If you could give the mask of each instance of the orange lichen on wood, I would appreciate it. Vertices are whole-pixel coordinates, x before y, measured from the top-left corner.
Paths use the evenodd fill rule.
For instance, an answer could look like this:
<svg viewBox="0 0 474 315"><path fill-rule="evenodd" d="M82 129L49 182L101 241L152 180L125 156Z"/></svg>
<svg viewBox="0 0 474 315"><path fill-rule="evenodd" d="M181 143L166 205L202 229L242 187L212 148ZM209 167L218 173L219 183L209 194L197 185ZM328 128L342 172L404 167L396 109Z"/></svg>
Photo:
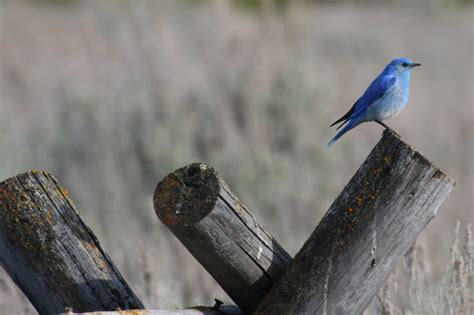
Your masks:
<svg viewBox="0 0 474 315"><path fill-rule="evenodd" d="M175 199L177 189L183 188L182 182L172 176L168 176L162 181L163 189L155 192L154 199L155 202L160 201L159 214L160 218L164 224L169 225L176 225L176 215L177 215L175 207L176 205Z"/></svg>
<svg viewBox="0 0 474 315"><path fill-rule="evenodd" d="M58 184L55 178L46 172L35 170L0 182L0 242L3 267L15 278L18 285L26 294L39 313L44 314L52 314L61 312L67 304L78 310L92 310L107 307L120 308L141 307L141 303L133 294L115 267L110 267L112 263L100 246L92 231L83 223L70 199L66 197L67 193Z"/></svg>
<svg viewBox="0 0 474 315"><path fill-rule="evenodd" d="M378 174L382 173L383 169L382 167L375 167L377 168L373 168L373 173Z"/></svg>
<svg viewBox="0 0 474 315"><path fill-rule="evenodd" d="M354 199L355 204L360 205L362 204L363 200L364 199L360 196L356 196Z"/></svg>

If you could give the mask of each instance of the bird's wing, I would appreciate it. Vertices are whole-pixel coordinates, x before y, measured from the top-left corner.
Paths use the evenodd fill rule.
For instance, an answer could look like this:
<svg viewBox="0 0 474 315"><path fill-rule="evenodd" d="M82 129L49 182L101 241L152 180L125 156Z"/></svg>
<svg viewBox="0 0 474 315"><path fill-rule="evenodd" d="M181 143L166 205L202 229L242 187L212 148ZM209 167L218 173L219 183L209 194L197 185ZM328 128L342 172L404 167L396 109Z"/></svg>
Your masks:
<svg viewBox="0 0 474 315"><path fill-rule="evenodd" d="M331 124L330 127L331 127L339 123L340 122L344 122L339 126L336 129L336 130L342 127L349 119L354 111L355 111L357 103L359 102L360 98L353 104L353 105L346 114Z"/></svg>
<svg viewBox="0 0 474 315"><path fill-rule="evenodd" d="M347 113L332 124L330 125L332 126L340 122L343 122L337 129L341 128L343 125L353 117L360 114L365 110L377 100L382 97L388 90L396 84L397 77L393 75L387 75L381 74L374 80L366 90L362 96L355 102L351 108Z"/></svg>
<svg viewBox="0 0 474 315"><path fill-rule="evenodd" d="M349 111L349 112L335 123L344 121L338 128L338 129L344 125L346 126L340 131L336 135L328 144L328 147L332 145L343 135L348 131L360 124L362 120L360 119L365 114L367 109L378 100L384 96L397 82L397 76L386 74L384 72L376 78Z"/></svg>
<svg viewBox="0 0 474 315"><path fill-rule="evenodd" d="M381 75L375 79L367 89L359 100L355 103L355 108L351 116L352 117L364 111L376 101L382 97L395 85L397 81L397 77L393 75Z"/></svg>

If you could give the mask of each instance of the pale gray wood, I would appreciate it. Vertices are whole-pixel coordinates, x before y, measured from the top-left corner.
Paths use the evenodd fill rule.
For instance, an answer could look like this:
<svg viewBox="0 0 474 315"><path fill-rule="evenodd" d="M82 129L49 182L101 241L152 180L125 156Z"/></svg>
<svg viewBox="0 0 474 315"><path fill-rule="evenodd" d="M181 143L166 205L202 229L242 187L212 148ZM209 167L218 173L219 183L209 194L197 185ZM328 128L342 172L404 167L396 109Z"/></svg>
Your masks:
<svg viewBox="0 0 474 315"><path fill-rule="evenodd" d="M361 314L371 301L390 273L418 235L435 215L441 204L454 187L454 181L443 173L424 157L390 131L385 131L382 138L330 208L308 240L292 261L287 271L273 287L257 309L256 314Z"/></svg>
<svg viewBox="0 0 474 315"><path fill-rule="evenodd" d="M150 310L146 309L140 310L121 311L101 312L93 312L79 313L69 312L59 314L61 315L243 315L243 314L238 307L229 305L222 305L217 310L213 307L209 307L199 306L178 310Z"/></svg>
<svg viewBox="0 0 474 315"><path fill-rule="evenodd" d="M59 186L55 178L46 172L33 171L15 176L0 183L0 261L2 265L40 314L54 314L64 312L66 307L70 307L75 311L84 312L89 311L143 308L142 304L129 287L90 229L85 225L65 190Z"/></svg>
<svg viewBox="0 0 474 315"><path fill-rule="evenodd" d="M251 313L272 285L286 269L291 259L289 255L262 226L251 212L238 200L215 170L203 164L197 163L180 169L166 176L157 186L154 196L154 205L157 215L160 219L206 269L244 312Z"/></svg>

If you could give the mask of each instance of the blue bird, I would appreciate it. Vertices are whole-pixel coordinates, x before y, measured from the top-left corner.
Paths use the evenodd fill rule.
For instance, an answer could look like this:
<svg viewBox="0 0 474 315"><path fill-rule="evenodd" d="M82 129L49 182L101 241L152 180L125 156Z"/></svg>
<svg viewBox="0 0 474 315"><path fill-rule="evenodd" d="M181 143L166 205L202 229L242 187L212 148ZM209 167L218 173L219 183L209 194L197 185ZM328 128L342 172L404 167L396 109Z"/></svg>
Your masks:
<svg viewBox="0 0 474 315"><path fill-rule="evenodd" d="M393 130L381 121L398 115L408 102L409 94L409 87L410 75L413 68L421 65L420 63L416 63L407 58L398 58L391 61L366 90L363 94L346 114L332 124L331 126L343 122L337 129L344 126L328 144L328 148L332 145L344 134L358 125L364 122L374 121L379 124L388 129Z"/></svg>

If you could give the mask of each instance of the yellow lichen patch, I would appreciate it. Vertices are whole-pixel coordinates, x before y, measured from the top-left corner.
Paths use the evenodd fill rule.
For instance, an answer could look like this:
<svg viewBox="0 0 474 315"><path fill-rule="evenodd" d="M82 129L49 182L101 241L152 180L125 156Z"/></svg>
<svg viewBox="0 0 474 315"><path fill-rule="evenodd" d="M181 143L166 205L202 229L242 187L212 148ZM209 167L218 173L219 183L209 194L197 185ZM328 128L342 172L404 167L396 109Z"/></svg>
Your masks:
<svg viewBox="0 0 474 315"><path fill-rule="evenodd" d="M103 269L106 267L106 263L104 261L98 253L98 250L97 246L95 242L84 241L83 243L85 248L91 255L96 265L99 269Z"/></svg>
<svg viewBox="0 0 474 315"><path fill-rule="evenodd" d="M353 208L350 207L346 209L346 213L349 214L351 214L353 212Z"/></svg>
<svg viewBox="0 0 474 315"><path fill-rule="evenodd" d="M239 203L235 202L233 203L234 209L235 211L239 213L240 216L245 216L248 211L248 210L246 211L242 205Z"/></svg>
<svg viewBox="0 0 474 315"><path fill-rule="evenodd" d="M39 217L38 218L38 213L36 212L31 212L29 215L31 220L36 221L38 221Z"/></svg>
<svg viewBox="0 0 474 315"><path fill-rule="evenodd" d="M60 189L62 193L65 197L68 197L69 195L67 190L63 188L60 187Z"/></svg>
<svg viewBox="0 0 474 315"><path fill-rule="evenodd" d="M378 174L382 173L382 167L376 167L378 168L373 168L373 173Z"/></svg>
<svg viewBox="0 0 474 315"><path fill-rule="evenodd" d="M90 242L86 241L85 240L84 245L88 250L96 250L97 248L96 244L94 242Z"/></svg>
<svg viewBox="0 0 474 315"><path fill-rule="evenodd" d="M48 211L45 216L45 221L49 224L47 225L53 226L56 222L56 220L54 216L51 211Z"/></svg>
<svg viewBox="0 0 474 315"><path fill-rule="evenodd" d="M106 264L102 258L97 261L96 262L97 267L102 270L106 268Z"/></svg>
<svg viewBox="0 0 474 315"><path fill-rule="evenodd" d="M391 157L388 155L387 154L384 158L385 165L386 163L387 165L391 163Z"/></svg>
<svg viewBox="0 0 474 315"><path fill-rule="evenodd" d="M369 194L368 198L369 196L369 199L373 200L376 199L376 195L372 194Z"/></svg>
<svg viewBox="0 0 474 315"><path fill-rule="evenodd" d="M358 196L357 195L354 199L354 201L357 205L361 205L363 201L362 197Z"/></svg>

